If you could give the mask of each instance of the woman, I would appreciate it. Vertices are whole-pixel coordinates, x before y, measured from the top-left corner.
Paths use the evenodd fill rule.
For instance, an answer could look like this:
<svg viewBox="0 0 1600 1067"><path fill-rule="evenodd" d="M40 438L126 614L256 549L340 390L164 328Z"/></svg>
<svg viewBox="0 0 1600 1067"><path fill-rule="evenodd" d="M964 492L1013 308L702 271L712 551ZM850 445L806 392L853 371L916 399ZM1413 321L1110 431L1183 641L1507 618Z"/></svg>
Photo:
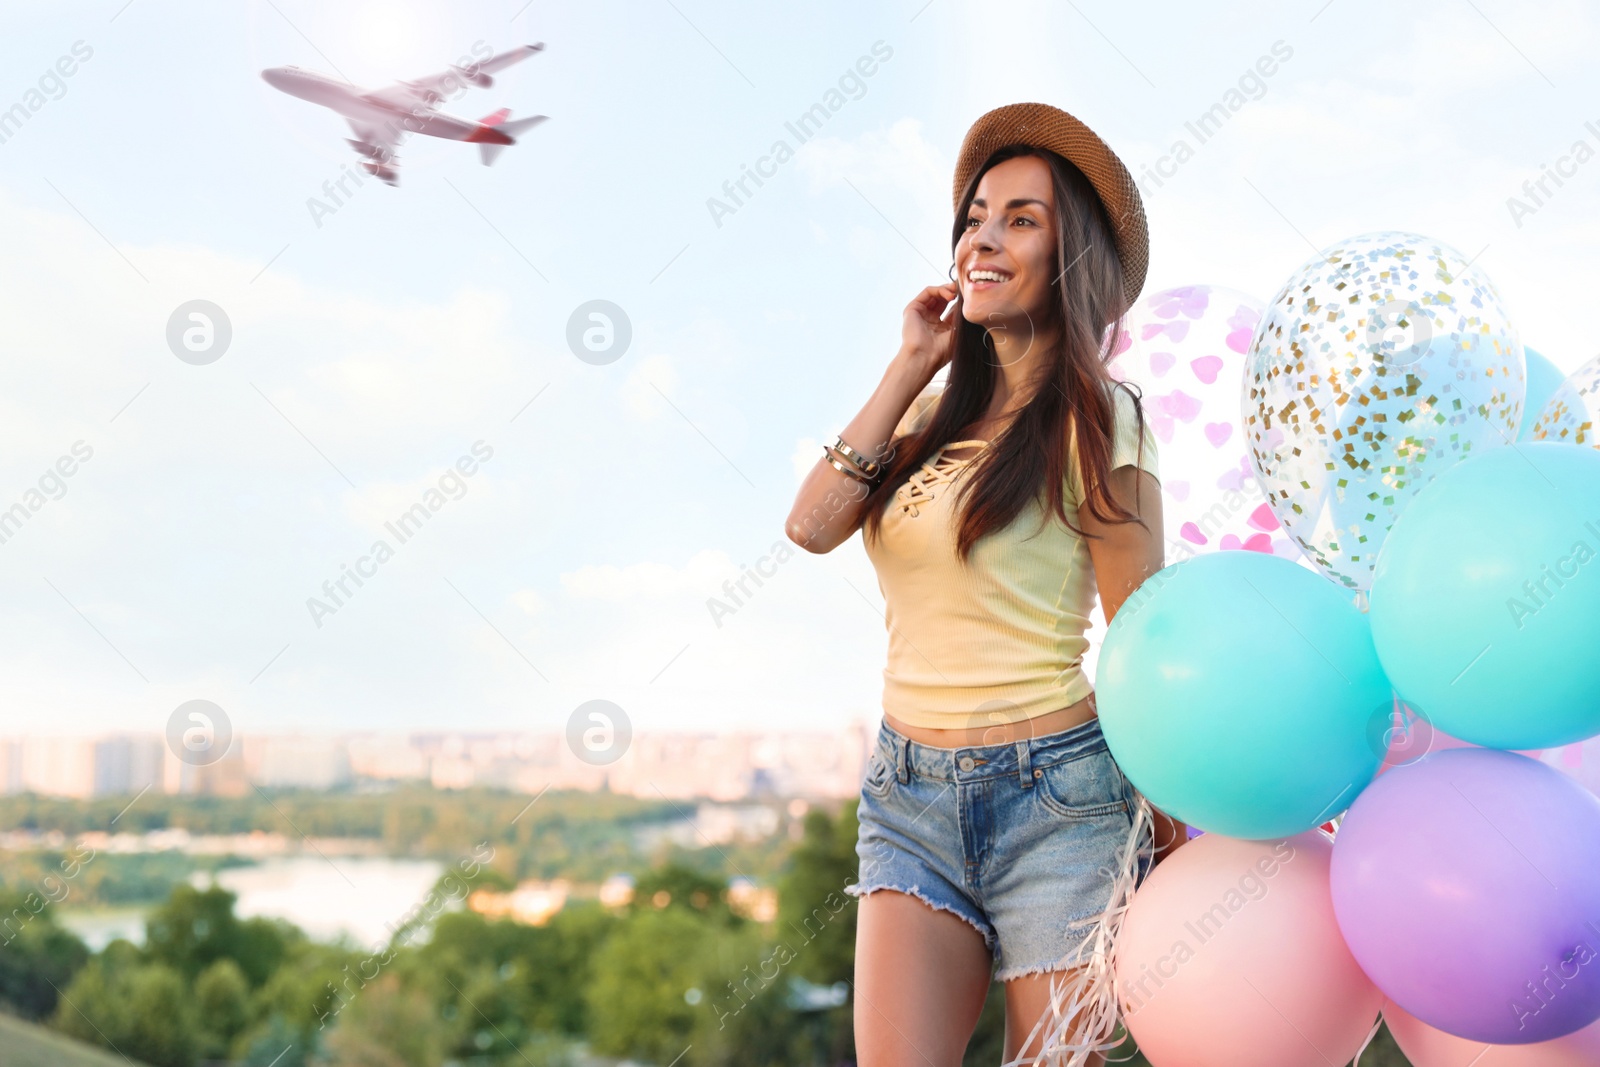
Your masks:
<svg viewBox="0 0 1600 1067"><path fill-rule="evenodd" d="M1117 1019L1107 954L1127 898L1154 862L1188 839L1185 826L1149 808L1108 754L1081 659L1096 593L1108 622L1139 584L1163 565L1157 454L1136 395L1110 378L1105 361L1120 337L1120 319L1142 288L1148 256L1146 223L1134 180L1110 149L1078 119L1045 104L1015 104L987 113L966 134L955 172L952 284L926 287L904 310L902 344L875 392L806 478L787 523L788 536L810 552L829 552L860 528L887 603L889 642L882 723L863 783L860 806L858 916L855 1031L860 1067L957 1067L994 979L1006 986L1006 1062L1100 1063ZM946 388L927 388L948 363Z"/></svg>

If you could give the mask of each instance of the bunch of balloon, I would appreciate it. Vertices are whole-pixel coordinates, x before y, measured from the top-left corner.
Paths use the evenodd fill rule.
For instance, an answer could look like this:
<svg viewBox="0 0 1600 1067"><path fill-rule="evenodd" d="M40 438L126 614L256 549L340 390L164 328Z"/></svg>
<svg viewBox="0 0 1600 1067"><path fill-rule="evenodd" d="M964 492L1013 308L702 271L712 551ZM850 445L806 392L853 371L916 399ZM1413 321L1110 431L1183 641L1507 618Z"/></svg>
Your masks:
<svg viewBox="0 0 1600 1067"><path fill-rule="evenodd" d="M1310 1067L1350 1061L1372 1037L1385 999L1422 1046L1456 1040L1520 1047L1582 1038L1600 1011L1600 801L1570 777L1515 750L1554 751L1600 733L1600 562L1600 455L1594 449L1516 440L1529 402L1526 353L1492 283L1451 247L1413 234L1379 233L1348 239L1300 267L1267 307L1241 364L1240 399L1250 465L1272 511L1305 560L1254 551L1189 556L1148 578L1116 613L1100 652L1096 683L1102 731L1117 762L1150 804L1203 831L1149 874L1124 915L1113 962L1127 1029L1155 1067ZM1537 365L1541 415L1565 395L1565 419L1590 397ZM1438 726L1436 749L1396 761L1395 722Z"/></svg>
<svg viewBox="0 0 1600 1067"><path fill-rule="evenodd" d="M1317 1067L1350 1061L1373 1030L1382 998L1340 937L1328 885L1332 843L1317 827L1344 810L1373 778L1383 757L1372 723L1388 721L1394 697L1376 654L1366 618L1343 591L1308 567L1270 554L1241 551L1204 554L1169 566L1148 578L1117 610L1101 650L1095 688L1102 731L1119 766L1155 807L1205 831L1160 863L1138 889L1121 923L1113 961L1118 997L1128 1031L1154 1067Z"/></svg>
<svg viewBox="0 0 1600 1067"><path fill-rule="evenodd" d="M1494 1046L1557 1042L1600 1021L1600 800L1573 777L1520 752L1572 746L1600 733L1600 565L1589 566L1600 554L1600 451L1576 445L1533 440L1486 451L1444 473L1414 497L1380 550L1371 592L1371 626L1380 658L1402 701L1432 729L1475 746L1433 750L1391 770L1359 797L1341 825L1332 868L1335 909L1350 949L1386 996L1416 1020L1445 1034Z"/></svg>

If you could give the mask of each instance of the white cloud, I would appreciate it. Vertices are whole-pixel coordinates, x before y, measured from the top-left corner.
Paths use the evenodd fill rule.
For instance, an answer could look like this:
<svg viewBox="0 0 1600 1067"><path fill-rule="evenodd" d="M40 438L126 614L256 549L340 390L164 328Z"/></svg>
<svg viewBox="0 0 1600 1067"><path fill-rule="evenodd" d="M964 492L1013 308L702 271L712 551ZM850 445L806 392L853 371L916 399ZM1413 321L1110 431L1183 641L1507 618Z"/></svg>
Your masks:
<svg viewBox="0 0 1600 1067"><path fill-rule="evenodd" d="M678 389L678 376L675 361L668 355L657 353L643 357L629 372L623 383L622 389L625 406L630 413L641 420L650 421L663 412L670 412L670 408L661 395L672 396Z"/></svg>
<svg viewBox="0 0 1600 1067"><path fill-rule="evenodd" d="M678 596L686 593L709 595L728 577L737 575L737 568L726 552L707 549L695 554L681 567L655 562L645 561L622 566L612 564L588 565L561 576L560 581L564 590L575 597L616 602L628 602L642 599Z"/></svg>
<svg viewBox="0 0 1600 1067"><path fill-rule="evenodd" d="M791 463L797 485L804 480L822 456L822 442L810 436L799 438L791 455Z"/></svg>

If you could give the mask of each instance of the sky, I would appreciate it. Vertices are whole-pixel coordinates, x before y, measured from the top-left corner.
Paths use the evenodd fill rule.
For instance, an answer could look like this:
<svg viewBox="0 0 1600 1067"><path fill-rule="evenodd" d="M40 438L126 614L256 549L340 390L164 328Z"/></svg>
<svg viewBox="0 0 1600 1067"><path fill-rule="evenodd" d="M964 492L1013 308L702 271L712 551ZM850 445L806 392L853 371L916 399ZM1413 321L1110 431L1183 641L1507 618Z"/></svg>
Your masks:
<svg viewBox="0 0 1600 1067"><path fill-rule="evenodd" d="M1314 0L1304 3L931 2L756 4L716 0L389 2L99 0L7 6L0 41L0 107L28 110L0 142L0 511L38 491L47 501L0 545L0 734L161 730L179 703L213 700L241 731L560 730L585 700L612 700L638 729L829 729L879 714L886 643L880 592L858 538L825 556L790 550L782 528L802 476L873 391L898 346L901 308L949 266L950 176L962 133L989 107L1037 99L1078 114L1140 175L1267 55L1289 56L1171 176L1145 185L1152 261L1146 290L1213 283L1266 299L1316 250L1358 233L1395 228L1432 236L1476 258L1504 296L1524 341L1570 372L1591 357L1600 162L1587 159L1530 213L1507 203L1581 140L1600 148L1596 13L1580 2ZM339 116L267 86L259 71L292 63L373 88L439 71L480 49L536 42L545 50L444 105L454 115L550 116L487 168L473 146L416 137L402 147L400 185L361 182ZM180 360L168 344L169 319L195 299L223 310L232 338L211 363ZM597 299L622 309L631 330L627 348L605 361L578 358L567 339L575 311ZM794 153L732 207L725 191L782 139ZM720 619L707 603L758 563L775 573ZM833 89L846 100L803 145L786 126ZM433 490L445 501L402 543L385 528ZM369 576L334 602L323 588L359 565Z"/></svg>

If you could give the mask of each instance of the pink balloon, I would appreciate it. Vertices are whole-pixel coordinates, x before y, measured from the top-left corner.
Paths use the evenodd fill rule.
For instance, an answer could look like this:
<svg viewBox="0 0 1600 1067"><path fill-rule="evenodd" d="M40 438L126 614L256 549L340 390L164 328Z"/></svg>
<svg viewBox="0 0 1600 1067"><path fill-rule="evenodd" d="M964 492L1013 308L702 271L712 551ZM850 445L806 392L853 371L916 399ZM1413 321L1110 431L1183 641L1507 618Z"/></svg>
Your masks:
<svg viewBox="0 0 1600 1067"><path fill-rule="evenodd" d="M1279 841L1245 841L1208 833L1193 839L1154 869L1135 894L1122 923L1115 953L1116 986L1125 1024L1152 1067L1318 1067L1347 1063L1363 1045L1384 999L1359 968L1345 944L1333 913L1329 878L1332 844L1330 836L1314 829Z"/></svg>
<svg viewBox="0 0 1600 1067"><path fill-rule="evenodd" d="M1489 1045L1448 1034L1420 1021L1393 1002L1385 999L1382 1010L1386 1022L1398 1045L1414 1067L1593 1067L1600 1062L1600 1020L1575 1033L1554 1040L1524 1045Z"/></svg>
<svg viewBox="0 0 1600 1067"><path fill-rule="evenodd" d="M1242 429L1240 399L1243 370L1253 333L1266 307L1254 297L1222 286L1188 285L1149 294L1136 302L1125 318L1124 344L1107 366L1114 377L1141 386L1146 417L1161 452L1164 511L1170 561L1217 550L1250 550L1299 559L1299 548L1275 520L1263 526L1258 513L1271 511L1252 467ZM1170 487L1183 485L1181 494Z"/></svg>

